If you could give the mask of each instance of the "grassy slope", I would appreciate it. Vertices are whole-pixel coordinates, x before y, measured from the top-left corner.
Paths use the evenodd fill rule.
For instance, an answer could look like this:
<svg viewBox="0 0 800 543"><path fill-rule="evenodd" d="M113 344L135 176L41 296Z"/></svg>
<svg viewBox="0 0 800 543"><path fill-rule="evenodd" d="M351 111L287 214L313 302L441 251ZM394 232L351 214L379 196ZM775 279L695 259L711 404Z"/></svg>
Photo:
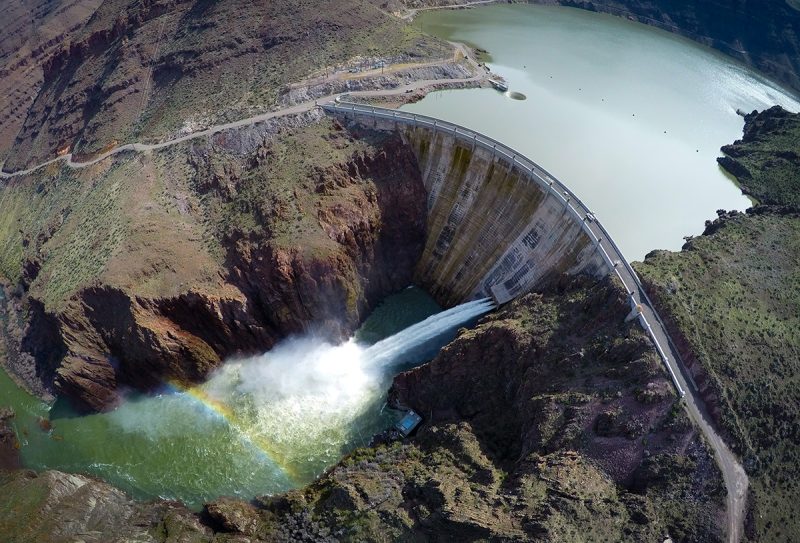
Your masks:
<svg viewBox="0 0 800 543"><path fill-rule="evenodd" d="M749 534L759 541L798 541L800 535L800 458L800 392L800 215L785 208L762 208L748 215L724 216L709 227L706 235L691 240L680 253L654 252L637 269L690 344L690 348L709 375L721 401L723 425L743 455L751 480L754 507ZM796 142L800 141L800 116L794 115L788 123L778 111L777 120L759 119L763 125L757 139L737 147L747 149L738 157L754 175L741 181L766 201L785 203L796 202L800 189L797 166L784 158L787 153L796 152Z"/></svg>
<svg viewBox="0 0 800 543"><path fill-rule="evenodd" d="M722 165L738 178L743 190L765 204L787 204L800 205L800 116L792 114L776 106L770 110L759 113L754 112L747 116L747 122L743 139L722 148L727 157L719 159Z"/></svg>
<svg viewBox="0 0 800 543"><path fill-rule="evenodd" d="M76 129L86 151L128 139L164 136L192 119L230 119L272 105L282 87L323 66L344 62L360 54L410 58L449 54L449 47L359 0L326 4L318 2L187 1L152 7L130 0L105 0L87 24L70 35L75 44L94 39L102 46L68 65L38 98L28 119L29 130L18 146L23 161L30 161L37 152L49 157L59 136ZM196 173L187 161L191 144L154 154L129 157L81 171L50 169L0 186L0 278L16 285L22 278L26 259L43 264L34 291L53 307L106 272L116 284L133 288L140 295L172 295L185 283L210 283L225 255L216 240L236 227L246 231L263 226L267 214L275 212L270 226L277 241L288 244L299 236L320 235L312 205L323 197L297 185L305 170L324 169L358 148L325 140L318 131L307 131L275 144L259 168L250 168L233 154L211 153L222 177L233 174L233 195L198 194ZM103 39L117 23L126 33L106 43ZM49 116L55 102L61 103L57 115Z"/></svg>
<svg viewBox="0 0 800 543"><path fill-rule="evenodd" d="M177 213L174 206L158 200L170 179L157 174L151 158L122 161L105 169L88 172L60 171L53 178L40 182L30 178L17 180L0 190L0 206L6 211L0 219L0 275L13 284L24 279L25 262L37 262L41 269L35 277L28 274L31 290L51 309L56 309L78 290L100 280L108 271L120 286L134 286L139 295L173 294L178 282L197 283L214 273L222 251L209 251L203 239L203 228L195 218ZM175 276L175 285L153 284L168 276Z"/></svg>
<svg viewBox="0 0 800 543"><path fill-rule="evenodd" d="M190 156L194 147L190 144L146 155L130 155L107 166L99 165L88 170L53 170L51 179L19 178L0 188L0 277L14 285L23 280L25 262L39 262L41 269L29 288L50 310L57 310L78 290L99 281L145 297L173 296L190 288L202 292L222 288L219 278L226 255L221 242L235 234L266 236L277 247L300 245L319 256L335 250L337 244L324 233L316 216L319 209L333 206L358 187L341 187L328 191L314 190L320 177L346 163L353 154L363 152L381 141L353 141L331 133L331 124L326 122L285 133L243 157L219 147L199 149L208 158L208 169L197 170Z"/></svg>

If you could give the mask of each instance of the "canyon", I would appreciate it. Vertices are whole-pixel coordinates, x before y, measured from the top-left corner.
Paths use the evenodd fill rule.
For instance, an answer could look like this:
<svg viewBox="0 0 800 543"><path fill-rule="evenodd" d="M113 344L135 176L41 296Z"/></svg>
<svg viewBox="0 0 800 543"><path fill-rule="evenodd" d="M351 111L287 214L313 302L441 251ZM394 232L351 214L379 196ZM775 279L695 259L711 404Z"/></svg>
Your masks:
<svg viewBox="0 0 800 543"><path fill-rule="evenodd" d="M606 277L611 270L576 219L553 196L503 160L454 136L381 124L339 122L314 111L135 156L123 155L77 172L51 165L40 172L11 180L0 190L0 281L3 287L0 351L11 374L42 398L68 397L81 412L110 410L132 389L151 392L167 381L188 385L202 381L227 358L263 352L288 335L315 330L334 341L348 336L383 297L416 281L446 305L490 295L507 305L460 335L430 363L396 377L390 396L394 406L417 409L427 420L416 436L399 442L378 435L370 447L356 450L306 488L246 501L219 498L198 515L173 502L138 503L103 482L58 472L0 471L0 489L13 499L0 504L0 528L23 541L70 540L76 533L89 540L194 541L290 541L410 539L596 539L724 541L724 488L711 454L681 410L652 346L637 325L622 322L629 309L627 293ZM268 108L297 74L362 55L434 60L446 50L442 42L407 29L368 3L351 2L322 33L348 45L313 54L314 2L303 4L301 29L290 28L287 6L268 7L284 27L210 40L203 18L243 22L252 11L245 3L155 2L106 2L90 21L91 2L64 4L58 24L30 30L20 17L2 44L4 61L18 47L13 77L2 81L17 90L3 113L3 156L8 167L24 166L70 147L89 157L117 138L160 138L178 131L187 116L204 122ZM749 263L768 245L775 269L795 269L796 211L787 200L796 193L796 116L779 110L748 116L744 140L727 148L722 162L756 197L774 205L744 214L724 213L681 253L654 253L639 267L651 294L669 311L668 323L720 425L756 479L745 534L748 539L791 540L793 472L772 467L774 457L796 461L791 406L770 392L758 394L728 378L736 369L717 358L710 336L736 350L738 323L717 330L704 314L702 336L691 333L698 317L686 310L688 301L709 291L691 276L732 246L725 259L740 265L735 246L747 246ZM726 32L741 28L749 6L709 18L715 4L690 7L588 2L579 7L627 15L684 34L736 56L797 88L792 6L770 2L758 24L770 31L736 41ZM769 316L751 325L761 331L747 376L770 374L757 364L776 348ZM17 467L12 413L1 413L0 468ZM299 44L304 52L272 81L261 78ZM781 442L740 421L755 407ZM223 77L248 83L203 94L193 90ZM58 37L37 53L19 46L49 32ZM786 377L796 372L785 352L768 369ZM369 17L391 40L365 42ZM741 289L754 292L755 268L746 267ZM791 286L791 275L773 271L768 280ZM246 64L263 55L270 61L251 73ZM775 306L790 312L798 306L792 297ZM781 193L768 188L774 175L783 180ZM767 496L776 484L783 504ZM784 239L761 235L773 227ZM780 331L790 347L797 336ZM219 106L232 92L234 106ZM77 39L59 44L75 28Z"/></svg>

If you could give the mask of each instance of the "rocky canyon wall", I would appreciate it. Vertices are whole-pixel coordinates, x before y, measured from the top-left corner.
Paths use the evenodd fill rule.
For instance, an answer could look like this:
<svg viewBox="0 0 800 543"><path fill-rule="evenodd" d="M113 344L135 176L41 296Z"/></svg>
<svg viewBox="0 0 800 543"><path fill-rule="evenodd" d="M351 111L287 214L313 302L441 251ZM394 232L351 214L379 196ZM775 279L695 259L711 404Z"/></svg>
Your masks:
<svg viewBox="0 0 800 543"><path fill-rule="evenodd" d="M0 203L21 211L20 199L33 202L33 214L7 217L9 235L0 262L15 294L7 305L28 315L10 321L25 323L14 330L9 368L36 386L69 397L83 410L101 410L113 405L124 388L151 389L169 380L187 384L201 381L226 358L263 352L285 336L316 329L336 339L348 336L381 298L415 281L447 306L486 296L503 303L534 289L543 289L572 275L607 276L611 265L582 218L558 184L501 145L493 147L465 132L380 121L340 124L315 112L308 118L285 121L288 125L231 131L169 151L120 159L80 173L62 171L50 178L16 180L0 192Z"/></svg>
<svg viewBox="0 0 800 543"><path fill-rule="evenodd" d="M413 152L398 135L366 131L357 139L324 119L293 120L303 126L276 128L278 134L264 134L264 126L228 133L169 152L124 158L78 174L66 171L49 178L21 178L0 190L0 205L13 211L5 219L16 228L0 249L10 297L5 306L17 327L9 327L10 355L6 365L35 391L47 390L71 398L81 410L103 410L114 404L125 388L148 390L173 380L188 385L202 380L227 357L262 353L288 335L315 332L335 340L348 336L382 298L409 285L424 242L426 193ZM30 202L28 215L13 215L20 200ZM23 267L15 270L21 252Z"/></svg>
<svg viewBox="0 0 800 543"><path fill-rule="evenodd" d="M444 305L454 305L469 299L492 297L501 304L533 289L551 285L565 276L585 274L599 278L609 274L610 266L587 233L583 222L571 209L558 188L529 171L524 164L516 162L514 152L498 144L496 149L469 133L441 125L437 129L425 124L414 125L360 115L354 118L350 115L350 128L357 133L367 127L373 130L398 131L415 152L427 194L427 231L424 250L415 270L415 279Z"/></svg>

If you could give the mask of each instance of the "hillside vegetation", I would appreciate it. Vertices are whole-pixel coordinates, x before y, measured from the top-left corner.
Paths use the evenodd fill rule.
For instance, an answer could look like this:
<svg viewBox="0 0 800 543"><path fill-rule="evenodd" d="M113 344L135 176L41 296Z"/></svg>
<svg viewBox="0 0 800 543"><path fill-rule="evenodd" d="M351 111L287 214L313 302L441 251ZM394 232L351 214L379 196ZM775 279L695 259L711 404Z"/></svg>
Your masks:
<svg viewBox="0 0 800 543"><path fill-rule="evenodd" d="M191 541L199 542L522 541L580 542L629 541L662 541L670 535L674 541L720 542L724 488L713 460L680 408L651 343L636 324L624 324L619 316L627 308L624 290L612 281L577 281L558 291L527 295L492 314L472 330L464 331L429 364L396 377L393 387L394 399L425 413L426 421L412 439L392 442L382 435L373 447L356 450L309 487L249 502L224 498L213 501L199 518L170 503L136 504L107 485L56 472L0 474L0 491L13 497L0 501L0 527L16 541L47 541L54 533L65 539L91 529L101 542L118 533L142 542ZM91 525L82 513L93 509Z"/></svg>
<svg viewBox="0 0 800 543"><path fill-rule="evenodd" d="M751 481L751 510L748 520L748 535L756 541L787 542L800 540L800 453L800 229L800 209L793 205L757 206L746 214L719 212L719 218L708 222L705 234L688 242L680 253L653 251L637 269L664 315L672 325L673 339L677 340L707 400L743 460ZM776 108L748 116L744 140L724 149L736 162L725 164L753 194L773 204L797 204L800 185L797 151L800 140L800 116Z"/></svg>
<svg viewBox="0 0 800 543"><path fill-rule="evenodd" d="M652 345L636 324L625 324L619 316L627 309L624 291L615 283L577 280L557 291L525 295L485 318L473 330L464 330L430 363L395 377L389 402L413 408L426 417L416 437L357 450L309 487L275 498L261 498L251 505L223 498L206 506L212 523L238 534L268 541L534 541L571 542L636 541L722 541L720 521L724 491L715 464L681 410Z"/></svg>
<svg viewBox="0 0 800 543"><path fill-rule="evenodd" d="M312 486L277 499L261 499L254 508L223 499L207 506L211 518L235 531L266 539L316 541L331 535L342 541L548 541L557 542L656 541L671 536L676 541L723 541L719 522L724 490L714 462L682 412L650 342L635 324L625 324L618 316L627 308L623 290L612 281L577 281L560 290L523 296L482 320L473 330L465 330L431 362L394 378L390 402L413 408L426 418L415 438L357 450Z"/></svg>
<svg viewBox="0 0 800 543"><path fill-rule="evenodd" d="M83 156L123 142L160 139L181 130L249 116L273 107L287 85L325 67L346 63L356 57L382 58L389 61L446 57L452 53L446 43L426 36L364 0L323 1L227 0L223 2L208 0L103 0L84 24L78 24L67 31L54 51L27 60L42 69L41 82L20 78L8 92L26 94L30 98L17 106L14 116L25 119L18 133L5 135L0 151L7 150L6 170L39 163L68 148ZM24 24L14 19L8 23L11 31ZM0 59L0 73L12 59Z"/></svg>
<svg viewBox="0 0 800 543"><path fill-rule="evenodd" d="M89 411L110 407L121 385L146 389L169 377L187 382L202 379L225 355L261 351L311 322L335 336L350 332L377 299L408 284L422 233L424 191L409 150L386 138L360 142L339 133L316 112L277 119L155 152L120 155L79 171L56 164L0 184L0 281L11 295L5 308L13 324L7 366L33 389L52 388ZM420 60L452 58L452 47L411 27L364 0L287 2L267 0L55 0L48 6L32 0L15 0L3 9L0 73L29 75L4 79L15 101L0 138L0 157L6 170L32 165L69 151L81 158L125 142L158 140L227 120L238 119L310 96L291 85L313 74L319 87L330 67L381 61L409 66ZM369 84L391 86L395 81L379 80ZM385 144L396 152L388 162Z"/></svg>
<svg viewBox="0 0 800 543"><path fill-rule="evenodd" d="M726 145L721 149L726 156L719 158L719 163L738 179L743 191L765 204L786 204L800 206L800 116L786 111L777 105L770 109L762 112L755 111L747 115L743 138L730 145Z"/></svg>
<svg viewBox="0 0 800 543"><path fill-rule="evenodd" d="M334 337L350 334L379 299L408 285L424 239L425 193L412 151L397 136L366 132L357 140L316 112L220 134L206 142L184 144L153 153L130 155L81 170L51 168L50 177L42 175L15 178L0 189L0 280L12 294L6 305L20 323L9 367L38 390L42 384L73 400L80 409L108 409L123 385L146 389L170 378L189 383L203 379L222 359L233 354L264 351L288 334L300 332L311 322Z"/></svg>

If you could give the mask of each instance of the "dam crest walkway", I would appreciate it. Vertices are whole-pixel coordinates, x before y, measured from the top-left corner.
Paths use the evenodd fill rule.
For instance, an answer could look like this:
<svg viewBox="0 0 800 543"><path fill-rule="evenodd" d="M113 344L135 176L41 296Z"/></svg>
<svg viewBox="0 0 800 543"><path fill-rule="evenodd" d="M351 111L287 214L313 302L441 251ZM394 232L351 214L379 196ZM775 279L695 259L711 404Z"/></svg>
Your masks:
<svg viewBox="0 0 800 543"><path fill-rule="evenodd" d="M320 106L329 115L359 122L389 121L397 128L402 126L427 129L435 133L446 134L467 145L483 148L525 174L527 178L537 183L546 194L559 198L566 210L581 226L609 268L627 291L632 310L631 316L636 317L652 341L690 418L700 430L714 454L723 476L727 491L728 529L728 542L735 543L742 538L748 479L737 458L716 430L707 408L693 380L654 305L647 294L637 274L603 225L580 199L571 190L540 166L520 153L492 138L462 126L428 116L369 105L344 102L337 100Z"/></svg>

